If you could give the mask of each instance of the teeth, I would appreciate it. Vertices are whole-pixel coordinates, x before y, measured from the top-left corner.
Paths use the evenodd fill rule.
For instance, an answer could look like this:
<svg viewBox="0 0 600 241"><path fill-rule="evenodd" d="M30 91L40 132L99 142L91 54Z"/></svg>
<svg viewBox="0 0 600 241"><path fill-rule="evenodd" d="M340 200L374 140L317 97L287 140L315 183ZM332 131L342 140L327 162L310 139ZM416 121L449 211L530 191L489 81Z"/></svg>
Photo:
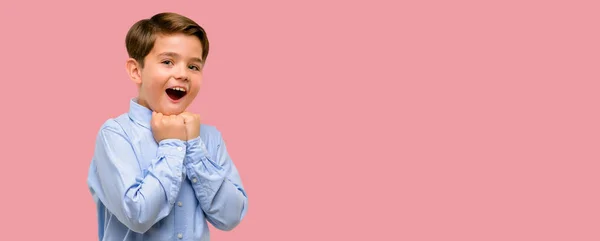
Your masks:
<svg viewBox="0 0 600 241"><path fill-rule="evenodd" d="M186 92L184 91L186 90L180 87L175 87L171 89L175 90L180 91L182 92Z"/></svg>

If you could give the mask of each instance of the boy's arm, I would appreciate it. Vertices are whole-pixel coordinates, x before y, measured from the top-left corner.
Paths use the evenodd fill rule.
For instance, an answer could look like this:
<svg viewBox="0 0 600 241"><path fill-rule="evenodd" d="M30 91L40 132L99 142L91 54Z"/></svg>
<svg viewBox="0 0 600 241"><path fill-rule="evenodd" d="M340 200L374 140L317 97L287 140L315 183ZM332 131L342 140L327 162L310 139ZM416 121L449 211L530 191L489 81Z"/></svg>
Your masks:
<svg viewBox="0 0 600 241"><path fill-rule="evenodd" d="M219 143L217 149L217 160L213 160L209 155L205 146L200 137L188 141L188 148L186 158L184 162L186 167L187 177L192 183L196 196L199 201L208 221L220 230L231 230L239 224L247 212L248 204L248 199L237 170L228 153L224 142L219 132L217 131Z"/></svg>
<svg viewBox="0 0 600 241"><path fill-rule="evenodd" d="M90 183L100 200L113 215L130 229L139 233L143 233L150 229L154 224L169 214L177 197L183 178L183 161L185 157L186 147L184 141L173 139L162 140L158 147L156 155L147 169L142 169L131 144L116 121L110 121L100 131L97 137L94 158L98 178Z"/></svg>

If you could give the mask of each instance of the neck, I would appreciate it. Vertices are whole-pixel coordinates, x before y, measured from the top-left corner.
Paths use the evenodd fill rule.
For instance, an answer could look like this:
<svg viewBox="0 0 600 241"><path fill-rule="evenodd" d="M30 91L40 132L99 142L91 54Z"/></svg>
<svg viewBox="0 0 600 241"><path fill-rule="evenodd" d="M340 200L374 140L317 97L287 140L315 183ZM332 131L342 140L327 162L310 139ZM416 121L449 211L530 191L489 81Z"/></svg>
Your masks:
<svg viewBox="0 0 600 241"><path fill-rule="evenodd" d="M142 106L147 107L145 108L151 109L148 104L144 99L139 96L137 98L137 103Z"/></svg>

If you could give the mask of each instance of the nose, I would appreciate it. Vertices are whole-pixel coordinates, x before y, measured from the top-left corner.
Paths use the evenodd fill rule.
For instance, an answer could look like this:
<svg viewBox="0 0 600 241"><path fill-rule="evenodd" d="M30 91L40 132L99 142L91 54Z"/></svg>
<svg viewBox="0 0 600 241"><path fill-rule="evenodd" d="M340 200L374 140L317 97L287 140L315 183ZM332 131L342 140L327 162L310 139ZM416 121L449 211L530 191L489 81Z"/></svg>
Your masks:
<svg viewBox="0 0 600 241"><path fill-rule="evenodd" d="M176 79L181 80L187 81L189 77L188 78L188 74L187 69L185 65L180 65L175 71L174 76Z"/></svg>

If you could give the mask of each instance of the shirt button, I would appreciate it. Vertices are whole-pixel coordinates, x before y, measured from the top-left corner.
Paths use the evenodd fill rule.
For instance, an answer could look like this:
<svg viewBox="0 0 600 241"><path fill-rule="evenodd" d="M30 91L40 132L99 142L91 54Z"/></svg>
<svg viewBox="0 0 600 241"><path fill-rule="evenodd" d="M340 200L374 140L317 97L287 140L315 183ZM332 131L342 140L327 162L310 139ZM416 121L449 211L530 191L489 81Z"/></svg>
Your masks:
<svg viewBox="0 0 600 241"><path fill-rule="evenodd" d="M195 179L194 177L192 180L193 183L196 183L197 181L196 177Z"/></svg>
<svg viewBox="0 0 600 241"><path fill-rule="evenodd" d="M179 202L176 204L180 207L182 207L182 202Z"/></svg>
<svg viewBox="0 0 600 241"><path fill-rule="evenodd" d="M180 239L184 238L182 237L184 236L180 233L176 236Z"/></svg>
<svg viewBox="0 0 600 241"><path fill-rule="evenodd" d="M177 149L178 151L182 151L184 149L182 147L178 147Z"/></svg>

